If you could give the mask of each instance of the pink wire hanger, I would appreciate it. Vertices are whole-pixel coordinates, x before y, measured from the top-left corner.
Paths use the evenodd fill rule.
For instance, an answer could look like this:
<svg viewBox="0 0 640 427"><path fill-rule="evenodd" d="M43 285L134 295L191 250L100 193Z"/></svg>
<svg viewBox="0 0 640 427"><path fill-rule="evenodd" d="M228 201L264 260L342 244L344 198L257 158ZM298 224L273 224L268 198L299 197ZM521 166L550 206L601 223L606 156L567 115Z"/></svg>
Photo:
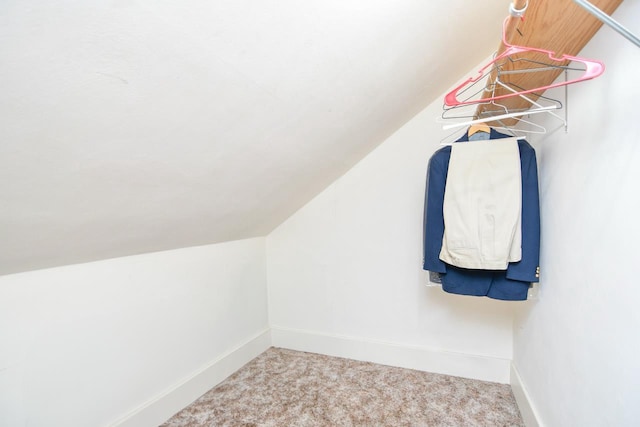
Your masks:
<svg viewBox="0 0 640 427"><path fill-rule="evenodd" d="M510 17L507 17L503 24L503 31L502 40L506 48L503 52L478 71L478 75L470 78L445 95L444 105L451 107L475 104L517 96L534 92L542 92L548 89L592 79L601 75L604 71L604 64L599 61L568 55L563 55L559 58L554 57L555 52L545 49L513 45L509 44L506 39L506 29L507 23ZM554 61L564 62L568 60L582 63L585 67L585 71L583 75L577 78L531 89L478 99L470 100L458 100L459 92L471 83L474 83L486 75L485 72L497 62L509 56L524 52L535 52L547 54L550 59Z"/></svg>

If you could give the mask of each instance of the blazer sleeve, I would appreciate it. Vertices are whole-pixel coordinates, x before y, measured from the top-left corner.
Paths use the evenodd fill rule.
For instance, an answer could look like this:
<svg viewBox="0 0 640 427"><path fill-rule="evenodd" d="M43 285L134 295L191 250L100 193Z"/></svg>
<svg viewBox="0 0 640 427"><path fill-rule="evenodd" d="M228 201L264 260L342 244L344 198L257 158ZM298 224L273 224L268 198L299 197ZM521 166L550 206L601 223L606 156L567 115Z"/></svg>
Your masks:
<svg viewBox="0 0 640 427"><path fill-rule="evenodd" d="M425 192L425 196L423 230L423 269L435 272L446 273L446 264L439 259L444 231L443 207L446 179L451 147L445 147L439 150L430 158L428 165Z"/></svg>
<svg viewBox="0 0 640 427"><path fill-rule="evenodd" d="M514 263L510 263L507 269L506 276L509 279L530 282L539 282L539 276L540 230L540 213L538 184L537 163L535 151L531 145L525 141L520 140L519 143L522 173L522 257L520 261Z"/></svg>

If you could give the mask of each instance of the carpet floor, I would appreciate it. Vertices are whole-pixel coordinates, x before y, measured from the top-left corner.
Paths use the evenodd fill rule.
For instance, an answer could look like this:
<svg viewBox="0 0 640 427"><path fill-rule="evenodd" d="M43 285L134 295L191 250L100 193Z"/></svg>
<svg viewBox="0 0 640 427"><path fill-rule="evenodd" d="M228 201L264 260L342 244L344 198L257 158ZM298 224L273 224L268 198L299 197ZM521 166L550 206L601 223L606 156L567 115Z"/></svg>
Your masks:
<svg viewBox="0 0 640 427"><path fill-rule="evenodd" d="M388 366L278 348L270 348L167 421L162 427L208 426L278 427L407 426L524 426L509 385L493 383Z"/></svg>

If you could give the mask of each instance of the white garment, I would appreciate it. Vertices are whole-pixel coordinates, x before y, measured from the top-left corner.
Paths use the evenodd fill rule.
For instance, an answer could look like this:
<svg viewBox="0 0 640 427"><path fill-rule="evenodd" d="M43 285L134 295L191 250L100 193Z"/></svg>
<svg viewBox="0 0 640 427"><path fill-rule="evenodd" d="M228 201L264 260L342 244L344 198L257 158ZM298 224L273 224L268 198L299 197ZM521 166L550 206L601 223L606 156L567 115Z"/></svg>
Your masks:
<svg viewBox="0 0 640 427"><path fill-rule="evenodd" d="M506 270L509 262L515 262L521 260L521 215L522 197L520 156L516 137L490 140L465 142L453 144L446 181L443 212L445 226L442 247L439 258L446 263L463 268L493 270Z"/></svg>

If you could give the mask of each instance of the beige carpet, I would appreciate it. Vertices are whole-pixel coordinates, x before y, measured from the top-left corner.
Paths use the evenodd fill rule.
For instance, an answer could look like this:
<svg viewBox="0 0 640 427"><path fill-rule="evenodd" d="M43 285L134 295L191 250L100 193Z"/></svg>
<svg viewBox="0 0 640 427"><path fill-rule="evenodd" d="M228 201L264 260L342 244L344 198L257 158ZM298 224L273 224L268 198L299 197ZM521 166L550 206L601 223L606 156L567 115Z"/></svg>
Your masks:
<svg viewBox="0 0 640 427"><path fill-rule="evenodd" d="M308 353L275 348L270 348L248 364L167 421L163 427L194 426L259 426L264 427L315 426L524 426L509 385L485 382Z"/></svg>

